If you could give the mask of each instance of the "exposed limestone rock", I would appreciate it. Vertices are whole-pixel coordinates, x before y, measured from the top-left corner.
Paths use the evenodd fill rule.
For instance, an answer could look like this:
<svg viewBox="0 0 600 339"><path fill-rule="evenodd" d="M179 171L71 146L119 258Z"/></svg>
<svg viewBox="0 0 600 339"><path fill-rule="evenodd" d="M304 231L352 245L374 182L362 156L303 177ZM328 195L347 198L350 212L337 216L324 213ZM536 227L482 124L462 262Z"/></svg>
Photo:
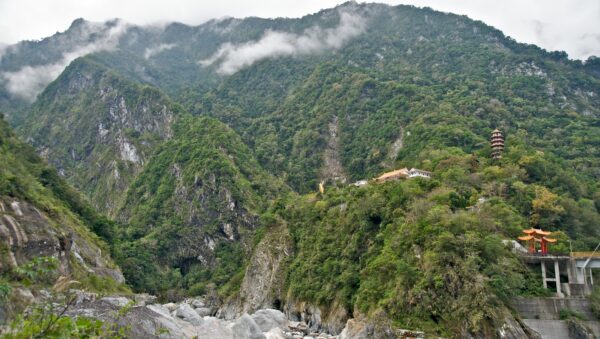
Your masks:
<svg viewBox="0 0 600 339"><path fill-rule="evenodd" d="M328 307L317 306L310 303L295 300L288 297L283 308L285 313L290 320L303 322L308 325L310 331L322 331L330 333L337 334L341 332L350 316L343 306L336 302Z"/></svg>
<svg viewBox="0 0 600 339"><path fill-rule="evenodd" d="M194 311L201 317L209 316L212 314L212 310L209 308L204 307L200 308L196 308Z"/></svg>
<svg viewBox="0 0 600 339"><path fill-rule="evenodd" d="M2 270L24 264L38 256L53 257L59 260L59 271L62 275L66 275L73 271L74 262L68 258L73 257L75 262L86 271L92 274L113 279L118 282L124 282L124 278L119 269L115 267L94 242L84 237L80 230L72 228L68 224L54 225L49 217L27 202L13 200L9 203L2 203L12 207L0 213L0 246L4 246L8 250L0 256L0 266Z"/></svg>
<svg viewBox="0 0 600 339"><path fill-rule="evenodd" d="M412 338L425 338L425 332L400 329L394 328L384 315L381 317L374 317L372 322L361 316L356 319L349 319L347 322L345 327L339 336L339 339L366 339L375 338L379 339Z"/></svg>
<svg viewBox="0 0 600 339"><path fill-rule="evenodd" d="M323 157L324 162L321 177L322 180L328 180L339 181L345 184L346 180L346 175L342 165L340 152L339 129L339 121L337 116L334 116L331 122L329 123L328 128L329 135L328 136L327 146L324 152Z"/></svg>
<svg viewBox="0 0 600 339"><path fill-rule="evenodd" d="M134 295L134 301L135 301L137 305L141 305L142 306L155 304L157 300L157 297L146 293L141 293L143 294L138 294Z"/></svg>
<svg viewBox="0 0 600 339"><path fill-rule="evenodd" d="M280 311L272 309L264 309L256 311L251 317L254 321L260 328L262 332L267 332L274 328L287 328L287 320L284 314Z"/></svg>
<svg viewBox="0 0 600 339"><path fill-rule="evenodd" d="M291 238L287 229L284 225L273 226L259 243L256 248L248 266L238 295L228 300L219 310L218 315L227 319L232 319L246 312L251 313L263 308L279 307L284 297L284 266L285 260L292 255L292 247Z"/></svg>
<svg viewBox="0 0 600 339"><path fill-rule="evenodd" d="M232 329L233 333L236 338L261 339L266 339L265 335L262 333L261 329L248 314L244 314L236 320L230 327Z"/></svg>
<svg viewBox="0 0 600 339"><path fill-rule="evenodd" d="M576 339L592 339L596 338L592 330L588 328L580 321L576 319L568 319L567 323L569 334L569 338Z"/></svg>
<svg viewBox="0 0 600 339"><path fill-rule="evenodd" d="M126 297L106 297L99 300L86 300L78 302L67 311L67 315L92 317L124 328L128 337L135 338L200 338L223 339L266 339L303 338L306 334L313 338L333 338L330 334L315 332L308 332L308 326L304 323L296 325L307 330L299 333L297 328L288 327L288 323L282 312L270 309L261 310L251 315L245 314L231 321L210 317L200 318L195 314L191 305L192 300L187 300L179 304L169 304L135 305L123 312L123 306L132 304ZM169 309L176 310L172 313Z"/></svg>
<svg viewBox="0 0 600 339"><path fill-rule="evenodd" d="M398 136L395 141L394 141L390 147L388 155L384 161L383 160L382 165L385 167L392 167L398 155L398 152L402 149L404 142L404 131L402 127L400 127Z"/></svg>
<svg viewBox="0 0 600 339"><path fill-rule="evenodd" d="M266 336L266 339L286 339L286 337L282 329L278 328L274 328L263 334Z"/></svg>
<svg viewBox="0 0 600 339"><path fill-rule="evenodd" d="M136 164L142 163L141 162L139 155L138 155L136 147L132 144L125 138L119 138L118 140L121 160L128 161L129 161Z"/></svg>
<svg viewBox="0 0 600 339"><path fill-rule="evenodd" d="M124 297L105 297L99 300L103 302L107 303L116 307L122 308L126 306L127 306L130 301L130 300Z"/></svg>
<svg viewBox="0 0 600 339"><path fill-rule="evenodd" d="M117 76L104 67L89 60L80 59L73 62L60 77L52 89L42 94L45 104L32 107L32 115L26 119L19 131L48 161L62 172L68 181L82 191L97 209L114 217L117 209L125 196L123 193L140 170L155 146L160 142L171 137L172 133L171 129L176 113L168 98L157 91L141 86Z"/></svg>
<svg viewBox="0 0 600 339"><path fill-rule="evenodd" d="M484 327L480 332L474 333L462 333L464 338L482 339L492 337L507 339L519 339L524 338L537 339L541 339L541 336L536 332L530 328L524 323L518 319L517 319L506 309L501 309L501 313L498 314L496 318L493 319L491 326Z"/></svg>
<svg viewBox="0 0 600 339"><path fill-rule="evenodd" d="M190 305L186 303L182 303L175 311L175 315L180 318L193 324L197 324L198 325L202 322L200 317Z"/></svg>

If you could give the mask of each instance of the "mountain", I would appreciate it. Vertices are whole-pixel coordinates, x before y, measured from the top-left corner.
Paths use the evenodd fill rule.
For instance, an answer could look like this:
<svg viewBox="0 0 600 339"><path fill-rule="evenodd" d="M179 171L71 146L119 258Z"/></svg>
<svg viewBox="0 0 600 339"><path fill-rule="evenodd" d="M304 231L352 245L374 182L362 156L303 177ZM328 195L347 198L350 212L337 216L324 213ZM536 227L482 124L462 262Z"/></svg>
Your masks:
<svg viewBox="0 0 600 339"><path fill-rule="evenodd" d="M110 293L127 291L122 273L109 255L110 251L106 242L114 235L114 223L99 214L47 164L37 156L34 149L17 138L5 121L0 120L0 211L0 283L5 291L7 286L16 291L7 304L3 297L0 306L0 320L3 324L8 316L23 309L33 298L32 291L37 295L40 289L52 287L54 280L60 276L69 278L77 282L79 288L105 293ZM103 240L97 234L103 235Z"/></svg>
<svg viewBox="0 0 600 339"><path fill-rule="evenodd" d="M424 121L430 133L441 136L438 141L450 146L475 148L481 146L490 131L498 126L512 134L527 130L530 146L553 151L593 178L598 178L597 163L589 164L583 159L588 151L598 155L594 137L598 132L593 122L598 116L598 79L594 74L594 58L585 63L568 60L564 53L544 51L535 46L518 43L492 27L465 17L412 7L347 3L300 19L228 19L213 21L194 27L175 23L161 27L139 27L111 22L101 25L78 21L62 35L77 37L82 33L75 27L121 27L112 34L96 34L112 37L95 49L94 60L132 80L158 87L194 114L212 116L230 125L252 149L261 164L272 173L287 177L287 182L298 191L307 192L322 180L343 179L356 180L375 175L400 159L410 163L427 145L421 140L412 140L405 134L419 135ZM5 60L26 59L15 47L13 52L3 57L0 70L4 69ZM438 121L441 115L462 117L461 122ZM27 49L42 54L44 43ZM80 47L64 47L64 55ZM406 146L400 155L400 145Z"/></svg>
<svg viewBox="0 0 600 339"><path fill-rule="evenodd" d="M72 62L62 74L42 92L19 128L33 146L37 148L42 156L58 169L60 174L86 195L97 209L114 217L117 209L121 206L126 191L156 147L161 141L171 137L171 125L177 114L183 110L154 88L133 83L91 60L83 58Z"/></svg>
<svg viewBox="0 0 600 339"><path fill-rule="evenodd" d="M320 180L341 176L354 180L371 177L385 170L397 159L407 165L411 165L419 153L435 145L455 146L470 151L484 146L491 130L498 126L513 136L526 131L528 144L564 158L589 178L598 179L597 163L585 164L592 159L597 159L598 79L584 71L579 63L534 47L516 43L495 29L459 16L402 6L394 7L372 5L356 6L341 6L365 19L364 31L339 49L304 58L296 56L265 58L224 79L222 84L193 103L192 111L217 117L231 125L255 151L259 160L268 170L289 175L289 184L303 192L313 189ZM341 163L341 170L332 170L330 163ZM332 12L326 11L319 14L324 17Z"/></svg>
<svg viewBox="0 0 600 339"><path fill-rule="evenodd" d="M77 20L68 31L38 42L26 43L32 56L44 55L45 44L60 37L81 36L76 27L93 27L101 43L74 61L50 84L31 103L14 101L9 80L4 80L6 101L19 134L29 142L100 210L116 220L120 226L97 231L110 241L114 256L132 287L173 301L190 294L215 294L224 302L218 314L229 319L267 306L282 309L290 319L306 321L312 328L338 333L350 318L369 320L373 327L423 329L428 335L447 337L533 336L510 310L511 297L549 296L534 271L504 245L530 226L552 231L559 240L552 251L591 250L600 242L600 107L597 57L584 62L569 60L564 52L550 52L514 41L498 30L466 17L414 7L348 3L297 19L221 19L193 27L176 23L160 27L140 27L112 21L101 25ZM348 184L400 167L414 167L433 172L433 179L417 179L355 187ZM54 60L32 66L25 61L9 70L4 60L27 60L22 48L11 47L0 63L4 78L15 72L39 80L41 65L60 65ZM507 139L501 159L491 158L490 133L498 127ZM68 61L85 42L76 41L56 54ZM314 194L321 182L325 191Z"/></svg>
<svg viewBox="0 0 600 339"><path fill-rule="evenodd" d="M23 115L37 96L50 82L57 78L69 63L80 56L103 50L112 50L117 46L120 36L125 28L125 23L118 20L101 23L88 22L82 19L76 19L66 32L59 33L39 41L23 41L14 45L5 46L0 54L0 111L5 112L10 122L19 122Z"/></svg>
<svg viewBox="0 0 600 339"><path fill-rule="evenodd" d="M129 282L134 288L155 293L179 289L188 290L192 293L205 293L208 283L216 283L219 289L235 275L239 277L251 249L254 233L260 225L259 214L264 211L269 201L290 191L283 183L263 170L238 135L225 125L212 118L185 116L177 120L173 128L173 138L161 144L130 187L119 215L121 220L128 225L119 238L127 240L118 245L117 257Z"/></svg>

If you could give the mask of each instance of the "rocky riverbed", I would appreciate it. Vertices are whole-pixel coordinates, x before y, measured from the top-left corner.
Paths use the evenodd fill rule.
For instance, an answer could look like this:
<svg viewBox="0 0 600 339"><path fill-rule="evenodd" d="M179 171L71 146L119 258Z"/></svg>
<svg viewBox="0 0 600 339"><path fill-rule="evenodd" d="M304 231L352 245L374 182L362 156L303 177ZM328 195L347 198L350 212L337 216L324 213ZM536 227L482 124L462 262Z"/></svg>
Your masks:
<svg viewBox="0 0 600 339"><path fill-rule="evenodd" d="M125 328L130 338L196 338L229 339L329 339L333 338L346 339L360 339L373 337L374 327L365 322L350 319L341 333L337 335L320 332L302 321L289 321L281 311L273 309L262 309L250 314L244 314L232 320L224 320L213 316L218 311L210 302L201 297L189 299L179 303L171 303L163 304L157 303L155 297L147 295L136 295L130 298L124 297L107 297L97 298L96 295L79 292L75 301L66 314L73 316L84 316L100 319L108 323L115 323ZM382 337L424 338L424 333L405 331L401 333L391 333Z"/></svg>

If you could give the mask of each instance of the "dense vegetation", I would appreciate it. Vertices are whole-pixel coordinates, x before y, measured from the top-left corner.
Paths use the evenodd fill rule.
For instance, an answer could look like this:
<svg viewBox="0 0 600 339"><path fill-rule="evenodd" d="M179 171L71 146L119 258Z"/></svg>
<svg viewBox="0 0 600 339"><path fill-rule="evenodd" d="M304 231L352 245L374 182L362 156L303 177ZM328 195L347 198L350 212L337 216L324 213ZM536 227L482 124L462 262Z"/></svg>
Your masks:
<svg viewBox="0 0 600 339"><path fill-rule="evenodd" d="M161 141L170 136L170 125L175 116L183 110L174 104L162 93L155 88L137 84L87 58L81 58L70 64L60 77L46 88L32 107L24 123L19 126L20 133L27 134L29 140L70 183L82 191L90 200L96 209L113 217L123 201L122 191L126 190L139 172L142 164Z"/></svg>
<svg viewBox="0 0 600 339"><path fill-rule="evenodd" d="M173 299L217 289L224 298L237 292L252 248L266 232L288 228L294 249L283 271L288 296L326 307L339 303L351 313L384 314L401 327L422 329L441 336L487 333L506 312L507 301L514 295L546 295L537 278L502 241L514 239L523 228L538 227L553 231L559 242L551 251L590 250L600 241L600 83L597 57L585 63L568 60L565 54L518 43L490 27L464 17L412 7L349 3L299 19L225 19L194 27L174 23L161 30L132 27L120 38L120 48L77 59L38 97L27 116L11 116L23 137L28 139L100 209L118 220L119 226L99 216L27 147L14 142L0 181L0 193L55 206L54 200L108 241L132 288ZM299 34L316 25L326 30L337 26L342 12L365 19L364 31L341 47L310 54L264 58L228 76L217 73L217 64L202 68L197 61L207 59L224 43L247 43L261 38L268 30ZM351 181L370 178L397 167L417 167L434 172L432 180L416 179L358 188L346 185ZM500 161L490 160L489 135L498 126L506 136L507 149ZM24 49L32 61L54 37ZM18 68L13 54L0 64L6 71ZM325 194L312 194L321 180L326 182ZM13 103L13 114L23 108ZM82 22L76 22L72 34Z"/></svg>
<svg viewBox="0 0 600 339"><path fill-rule="evenodd" d="M374 6L366 32L338 51L311 58L277 58L260 62L225 79L219 87L198 98L199 91L182 94L180 100L193 112L212 115L231 125L252 148L265 168L286 177L292 187L302 192L311 191L322 178L323 154L330 136L328 124L338 119L339 157L350 179L355 180L371 177L390 167L390 159L398 159L407 165L412 164L421 151L433 145L455 146L469 153L487 142L489 130L499 126L507 134L525 133L523 140L529 146L563 159L593 186L599 177L598 90L600 80L583 72L580 64L530 46L515 43L500 32L482 24L458 16L400 6L381 13ZM403 139L405 148L397 155L391 147L396 139Z"/></svg>
<svg viewBox="0 0 600 339"><path fill-rule="evenodd" d="M4 237L4 230L0 245L0 324L26 306L27 301L13 291L25 287L34 291L53 286L60 274L67 272L80 288L106 293L119 292L128 292L129 289L110 278L90 271L83 261L78 261L71 255L61 262L55 257L40 257L38 253L53 253L55 244L49 243L52 236L70 234L75 237L82 247L88 247L107 254L96 259L112 266L116 266L109 257L109 247L98 235L109 241L113 240L115 230L114 223L96 212L81 195L60 178L55 170L38 157L34 149L17 138L4 120L0 120L0 201L2 208L0 215L4 222L14 220L7 217L11 203L15 202L31 204L37 209L36 213L39 217L27 215L28 211L22 206L28 225L22 225L28 234L31 242L16 243ZM16 259L19 266L10 265Z"/></svg>
<svg viewBox="0 0 600 339"><path fill-rule="evenodd" d="M122 229L119 238L126 241L118 245L115 254L132 286L137 289L158 293L183 289L195 294L206 293L206 284L213 283L221 287L242 270L251 243L253 229L259 225L257 218L259 212L265 209L267 201L286 191L285 184L263 171L240 138L230 128L214 119L184 116L173 125L175 137L161 145L130 188L120 215L127 227Z"/></svg>
<svg viewBox="0 0 600 339"><path fill-rule="evenodd" d="M600 219L593 201L585 199L575 201L566 194L554 194L545 182L536 180L536 169L529 166L532 158L544 163L543 156L521 149L516 138L510 138L512 143L502 162L490 161L487 150L468 154L457 148L436 149L423 154L420 165L434 171L436 178L429 180L420 178L381 184L372 183L366 187L327 188L324 195L309 194L299 201L281 201L272 211L288 224L297 252L288 269L287 285L292 295L323 305L330 305L340 300L349 311L355 310L365 313L384 312L402 327L424 329L443 336L485 332L500 315L508 304L509 298L516 295L546 295L536 272L531 272L510 249L513 245L503 243L503 239L515 239L523 229L532 226L552 230L560 242L550 249L555 253L569 253L568 233L573 236L573 249L588 249L599 241L597 226Z"/></svg>

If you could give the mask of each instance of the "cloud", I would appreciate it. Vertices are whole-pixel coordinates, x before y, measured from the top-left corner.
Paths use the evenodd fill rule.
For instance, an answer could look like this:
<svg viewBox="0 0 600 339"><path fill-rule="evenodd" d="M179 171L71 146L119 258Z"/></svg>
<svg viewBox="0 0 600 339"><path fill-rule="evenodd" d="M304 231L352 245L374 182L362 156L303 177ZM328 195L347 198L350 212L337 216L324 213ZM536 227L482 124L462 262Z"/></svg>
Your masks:
<svg viewBox="0 0 600 339"><path fill-rule="evenodd" d="M177 46L175 45L177 44L160 44L160 45L153 47L146 48L145 52L144 53L144 59L148 59L161 52L165 50L171 49Z"/></svg>
<svg viewBox="0 0 600 339"><path fill-rule="evenodd" d="M92 23L86 22L81 34L85 35L90 37L100 33L100 37L93 42L75 48L68 52L64 53L60 59L56 62L47 64L31 66L25 66L17 71L0 73L0 78L5 84L6 89L14 96L33 102L39 93L51 82L58 77L67 66L74 60L79 57L92 53L105 50L113 50L117 48L120 36L126 31L128 25L121 21L117 21L114 25L108 27L103 24Z"/></svg>
<svg viewBox="0 0 600 339"><path fill-rule="evenodd" d="M480 20L503 31L503 33L521 42L535 44L549 51L562 50L567 52L570 58L584 60L593 55L600 55L600 0L530 0L526 1L518 0L491 1L471 0L400 0L401 3L432 7L437 10L467 15L471 18Z"/></svg>
<svg viewBox="0 0 600 339"><path fill-rule="evenodd" d="M8 49L8 44L0 43L0 61L1 61L3 56L6 51L7 47Z"/></svg>
<svg viewBox="0 0 600 339"><path fill-rule="evenodd" d="M307 29L300 35L286 32L268 30L259 40L236 45L229 43L223 44L212 57L198 62L204 67L218 63L217 72L221 74L232 74L243 68L251 65L257 61L272 57L307 54L316 53L328 49L337 49L343 46L346 42L362 33L366 27L366 19L354 13L340 12L340 20L337 27L324 29L316 25Z"/></svg>

